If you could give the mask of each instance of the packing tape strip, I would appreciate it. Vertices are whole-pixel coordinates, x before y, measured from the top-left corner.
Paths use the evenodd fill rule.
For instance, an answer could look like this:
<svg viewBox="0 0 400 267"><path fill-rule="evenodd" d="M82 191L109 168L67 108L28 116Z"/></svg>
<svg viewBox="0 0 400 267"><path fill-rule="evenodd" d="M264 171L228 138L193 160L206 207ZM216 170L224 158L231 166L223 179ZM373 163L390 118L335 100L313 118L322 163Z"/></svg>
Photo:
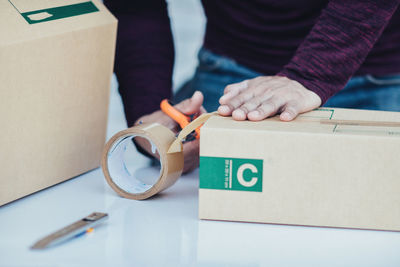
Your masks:
<svg viewBox="0 0 400 267"><path fill-rule="evenodd" d="M182 142L187 135L216 113L207 113L201 115L184 128L177 137L173 132L164 126L157 123L143 124L135 126L117 133L108 141L104 149L101 162L103 172L108 183L119 195L130 199L141 200L146 199L172 186L178 179L182 173L184 163ZM140 137L145 138L152 144L152 151L158 150L161 166L160 175L154 184L146 184L132 175L129 171L124 160L124 153L134 137Z"/></svg>

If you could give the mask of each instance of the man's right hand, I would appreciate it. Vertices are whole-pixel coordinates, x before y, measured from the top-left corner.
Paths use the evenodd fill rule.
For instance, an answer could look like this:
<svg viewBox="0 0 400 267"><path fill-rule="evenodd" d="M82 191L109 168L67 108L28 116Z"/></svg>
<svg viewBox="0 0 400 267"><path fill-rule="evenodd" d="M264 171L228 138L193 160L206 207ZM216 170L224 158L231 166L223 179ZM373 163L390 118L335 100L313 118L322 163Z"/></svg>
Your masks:
<svg viewBox="0 0 400 267"><path fill-rule="evenodd" d="M200 115L206 112L206 111L202 105L204 98L202 92L196 91L190 99L183 100L183 101L173 106L184 114L189 115L196 114ZM199 140L198 139L183 144L184 161L184 165L183 174L191 171L198 167L199 163ZM146 123L152 123L156 122L165 126L171 130L175 133L178 133L180 129L179 125L172 119L170 117L160 110L158 110L150 114L142 116L136 121L135 125L139 124L139 122ZM152 155L150 145L147 140L142 138L136 137L134 141L150 154ZM159 158L158 154L154 155Z"/></svg>

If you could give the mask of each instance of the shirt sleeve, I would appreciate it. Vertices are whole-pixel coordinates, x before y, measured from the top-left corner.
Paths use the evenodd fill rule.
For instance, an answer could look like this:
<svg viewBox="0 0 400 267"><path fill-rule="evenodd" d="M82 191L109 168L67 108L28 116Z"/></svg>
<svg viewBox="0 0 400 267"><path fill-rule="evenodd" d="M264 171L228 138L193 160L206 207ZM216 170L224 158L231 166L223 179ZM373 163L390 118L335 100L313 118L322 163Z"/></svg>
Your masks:
<svg viewBox="0 0 400 267"><path fill-rule="evenodd" d="M316 93L321 99L323 104L332 96L343 88L349 80L358 69L380 36L399 4L400 0L331 0L322 12L316 23L306 38L299 47L290 62L276 75L285 76L300 83L308 89Z"/></svg>
<svg viewBox="0 0 400 267"><path fill-rule="evenodd" d="M118 19L118 27L116 53L114 70L118 80L119 86L119 90L124 106L128 127L132 126L137 119L142 115L150 113L158 109L162 99L171 97L172 91L172 74L174 59L174 48L166 1L162 0L128 1L124 0L104 0L105 4Z"/></svg>

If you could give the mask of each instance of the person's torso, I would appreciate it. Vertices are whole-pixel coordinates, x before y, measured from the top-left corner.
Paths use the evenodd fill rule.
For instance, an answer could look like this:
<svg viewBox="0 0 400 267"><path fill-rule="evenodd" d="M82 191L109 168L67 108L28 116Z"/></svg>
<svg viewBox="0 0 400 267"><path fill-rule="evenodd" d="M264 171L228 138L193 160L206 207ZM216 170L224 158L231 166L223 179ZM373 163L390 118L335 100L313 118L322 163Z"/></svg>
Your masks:
<svg viewBox="0 0 400 267"><path fill-rule="evenodd" d="M202 0L207 19L207 25L204 46L214 52L232 58L237 62L267 75L272 75L280 71L290 60L299 46L311 30L321 13L328 3L328 0L306 0L302 1L292 0L250 0L246 1L236 0ZM360 69L358 73L386 74L400 71L400 15L400 10L397 10L385 30Z"/></svg>

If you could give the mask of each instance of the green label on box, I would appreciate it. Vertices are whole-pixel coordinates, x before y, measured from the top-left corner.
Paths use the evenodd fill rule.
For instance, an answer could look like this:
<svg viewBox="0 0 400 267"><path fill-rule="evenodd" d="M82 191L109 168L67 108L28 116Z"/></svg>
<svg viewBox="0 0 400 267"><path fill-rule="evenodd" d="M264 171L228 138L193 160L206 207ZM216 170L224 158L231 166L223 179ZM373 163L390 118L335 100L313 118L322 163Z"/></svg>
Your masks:
<svg viewBox="0 0 400 267"><path fill-rule="evenodd" d="M13 3L9 0L9 1L14 7L24 18L29 24L32 24L44 22L61 19L69 17L77 16L85 14L100 11L91 1L75 4L64 6L57 7L38 10L21 13Z"/></svg>
<svg viewBox="0 0 400 267"><path fill-rule="evenodd" d="M263 160L257 159L224 158L220 157L200 157L200 188L209 189L232 190L247 191L262 192L263 164Z"/></svg>

